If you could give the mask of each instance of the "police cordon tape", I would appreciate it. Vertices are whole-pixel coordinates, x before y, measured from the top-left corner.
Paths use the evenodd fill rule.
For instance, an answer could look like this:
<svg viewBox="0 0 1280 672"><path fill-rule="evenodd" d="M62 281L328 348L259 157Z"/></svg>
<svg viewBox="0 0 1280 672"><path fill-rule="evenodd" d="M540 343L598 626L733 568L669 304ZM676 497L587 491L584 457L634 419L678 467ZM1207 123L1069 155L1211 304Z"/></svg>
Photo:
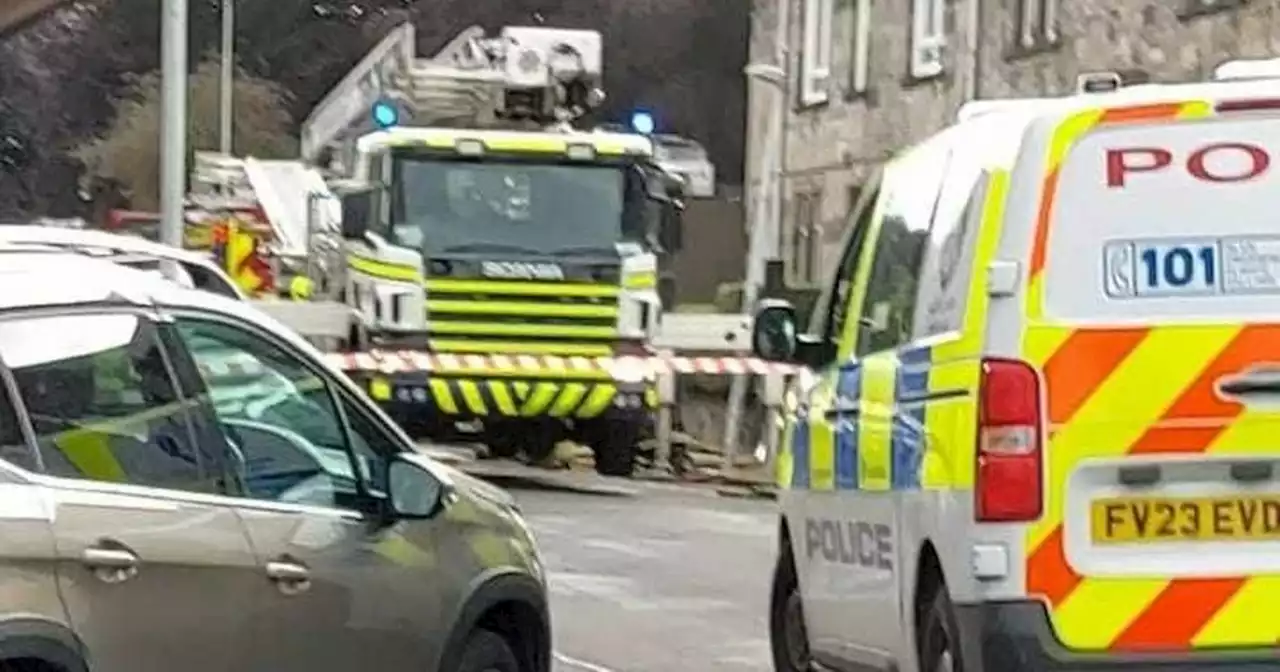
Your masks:
<svg viewBox="0 0 1280 672"><path fill-rule="evenodd" d="M605 372L615 377L649 376L667 374L741 375L794 375L805 367L748 357L703 356L697 357L655 355L651 356L590 357L580 356L468 354L427 353L416 351L370 351L357 353L326 353L326 360L333 366L347 372L406 373L420 372L519 371L553 374L557 372Z"/></svg>

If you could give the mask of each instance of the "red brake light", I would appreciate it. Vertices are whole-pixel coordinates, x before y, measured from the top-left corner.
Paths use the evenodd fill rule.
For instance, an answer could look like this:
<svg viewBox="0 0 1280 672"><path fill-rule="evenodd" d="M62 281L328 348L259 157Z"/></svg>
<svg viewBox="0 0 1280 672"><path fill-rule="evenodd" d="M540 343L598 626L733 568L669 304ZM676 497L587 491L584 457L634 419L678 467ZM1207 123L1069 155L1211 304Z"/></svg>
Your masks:
<svg viewBox="0 0 1280 672"><path fill-rule="evenodd" d="M1009 360L985 359L982 364L979 398L977 438L976 517L981 522L1009 522L1034 520L1040 516L1043 502L1042 471L1042 425L1039 378L1035 370L1025 362Z"/></svg>

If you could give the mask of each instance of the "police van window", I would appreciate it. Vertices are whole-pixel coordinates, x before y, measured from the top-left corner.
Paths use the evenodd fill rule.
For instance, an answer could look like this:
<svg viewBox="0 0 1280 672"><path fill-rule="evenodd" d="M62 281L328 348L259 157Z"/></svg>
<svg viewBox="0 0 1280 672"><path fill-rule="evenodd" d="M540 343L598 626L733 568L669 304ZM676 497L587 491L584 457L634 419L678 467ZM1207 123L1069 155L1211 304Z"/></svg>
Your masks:
<svg viewBox="0 0 1280 672"><path fill-rule="evenodd" d="M204 456L197 450L188 420L160 346L153 323L131 314L93 314L14 319L0 322L0 346L32 424L46 472L54 476L215 493L219 484L204 474Z"/></svg>
<svg viewBox="0 0 1280 672"><path fill-rule="evenodd" d="M863 304L857 354L862 355L894 348L910 339L912 332L920 268L949 156L944 146L927 144L913 150L887 167L883 187L881 224L874 248L870 278Z"/></svg>
<svg viewBox="0 0 1280 672"><path fill-rule="evenodd" d="M871 225L876 203L879 196L879 189L870 189L863 193L864 197L850 203L850 226L832 284L827 288L825 310L817 317L823 321L813 331L830 340L840 338L846 323L857 264L860 257L867 232Z"/></svg>
<svg viewBox="0 0 1280 672"><path fill-rule="evenodd" d="M298 358L260 336L226 323L179 317L176 329L195 361L206 386L214 412L232 448L233 466L248 498L357 510L362 492L382 491L381 479L385 478L385 458L357 426L350 436L355 459L348 452L348 428L338 410L329 383Z"/></svg>
<svg viewBox="0 0 1280 672"><path fill-rule="evenodd" d="M981 217L978 189L981 172L980 153L958 151L952 155L946 179L939 195L920 274L920 285L914 321L914 337L924 337L959 331L963 325L963 317L973 265L972 261Z"/></svg>

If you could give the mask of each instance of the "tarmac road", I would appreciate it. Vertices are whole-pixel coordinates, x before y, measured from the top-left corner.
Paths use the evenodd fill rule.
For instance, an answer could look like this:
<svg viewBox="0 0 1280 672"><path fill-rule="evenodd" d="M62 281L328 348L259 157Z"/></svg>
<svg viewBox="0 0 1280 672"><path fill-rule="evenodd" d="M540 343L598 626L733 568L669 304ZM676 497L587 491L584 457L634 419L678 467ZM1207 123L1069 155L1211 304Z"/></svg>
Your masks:
<svg viewBox="0 0 1280 672"><path fill-rule="evenodd" d="M691 493L670 485L638 485L638 497L609 497L519 489L510 485L535 531L549 571L557 672L770 672L766 606L775 548L776 520L772 501L722 498L704 490Z"/></svg>

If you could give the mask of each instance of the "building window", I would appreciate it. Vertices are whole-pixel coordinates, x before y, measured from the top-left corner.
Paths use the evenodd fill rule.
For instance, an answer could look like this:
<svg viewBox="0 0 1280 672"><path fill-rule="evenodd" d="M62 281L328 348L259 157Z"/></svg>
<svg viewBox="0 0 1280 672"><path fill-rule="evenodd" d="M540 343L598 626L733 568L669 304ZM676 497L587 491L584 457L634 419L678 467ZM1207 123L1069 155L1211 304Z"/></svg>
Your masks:
<svg viewBox="0 0 1280 672"><path fill-rule="evenodd" d="M1031 49L1042 46L1056 44L1059 38L1058 25L1058 0L1018 0L1019 32L1019 44L1024 49Z"/></svg>
<svg viewBox="0 0 1280 672"><path fill-rule="evenodd" d="M912 20L910 74L915 78L928 78L940 75L944 71L943 54L945 43L945 0L912 0Z"/></svg>
<svg viewBox="0 0 1280 672"><path fill-rule="evenodd" d="M832 24L835 0L803 0L804 15L803 32L803 45L801 60L800 103L805 106L823 104L829 99L829 91L832 51Z"/></svg>
<svg viewBox="0 0 1280 672"><path fill-rule="evenodd" d="M821 227L819 220L821 197L821 191L810 191L794 195L794 225L792 229L791 252L791 281L794 286L812 286L820 275L818 258L821 242Z"/></svg>
<svg viewBox="0 0 1280 672"><path fill-rule="evenodd" d="M1188 19L1223 11L1237 9L1249 4L1250 0L1183 0L1183 5L1179 14L1179 18Z"/></svg>
<svg viewBox="0 0 1280 672"><path fill-rule="evenodd" d="M871 8L872 0L852 0L851 25L851 33L852 39L850 56L849 93L855 96L866 92L869 85L869 67L871 39Z"/></svg>

